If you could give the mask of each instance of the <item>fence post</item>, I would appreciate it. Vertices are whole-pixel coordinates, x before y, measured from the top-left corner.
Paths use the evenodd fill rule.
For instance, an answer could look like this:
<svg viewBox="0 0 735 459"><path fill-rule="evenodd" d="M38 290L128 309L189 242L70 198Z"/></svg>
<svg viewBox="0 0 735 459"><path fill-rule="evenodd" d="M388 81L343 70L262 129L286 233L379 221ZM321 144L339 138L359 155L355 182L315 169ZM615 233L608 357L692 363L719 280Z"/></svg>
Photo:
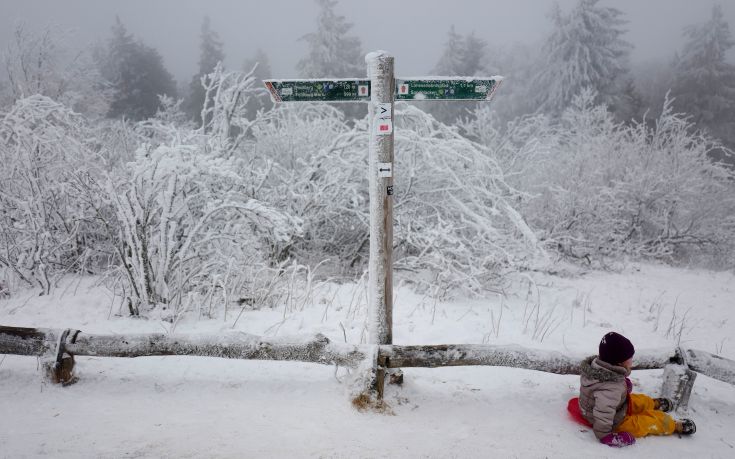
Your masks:
<svg viewBox="0 0 735 459"><path fill-rule="evenodd" d="M662 397L671 399L674 405L674 409L687 411L690 397L697 374L697 373L689 368L686 361L686 356L681 348L677 348L676 353L676 358L678 362L668 364L664 366L662 393Z"/></svg>

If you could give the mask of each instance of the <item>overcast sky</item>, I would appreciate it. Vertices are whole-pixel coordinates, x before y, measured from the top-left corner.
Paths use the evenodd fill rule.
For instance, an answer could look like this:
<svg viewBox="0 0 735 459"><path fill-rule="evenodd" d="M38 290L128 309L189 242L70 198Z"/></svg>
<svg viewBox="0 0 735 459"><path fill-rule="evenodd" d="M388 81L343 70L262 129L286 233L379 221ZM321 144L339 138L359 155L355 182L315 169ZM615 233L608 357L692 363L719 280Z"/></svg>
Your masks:
<svg viewBox="0 0 735 459"><path fill-rule="evenodd" d="M270 58L274 77L285 78L296 76L295 64L306 52L305 43L299 37L315 29L316 3L308 0L0 0L0 50L5 50L15 22L22 21L34 29L51 23L74 31L74 45L87 44L108 39L116 13L133 34L161 52L169 69L180 81L188 81L197 68L199 34L202 18L208 14L225 45L226 65L236 69L260 47ZM502 45L516 43L538 44L549 32L551 26L547 15L554 0L340 0L336 10L354 24L352 31L361 39L365 51L381 49L391 52L396 57L396 72L402 76L426 74L436 63L451 24L461 33L473 32L490 43ZM602 0L601 4L622 10L629 21L626 39L634 44L633 61L659 59L668 60L683 44L682 31L686 25L707 21L716 0ZM720 1L732 31L735 36L735 0ZM569 11L578 0L557 0L564 11Z"/></svg>

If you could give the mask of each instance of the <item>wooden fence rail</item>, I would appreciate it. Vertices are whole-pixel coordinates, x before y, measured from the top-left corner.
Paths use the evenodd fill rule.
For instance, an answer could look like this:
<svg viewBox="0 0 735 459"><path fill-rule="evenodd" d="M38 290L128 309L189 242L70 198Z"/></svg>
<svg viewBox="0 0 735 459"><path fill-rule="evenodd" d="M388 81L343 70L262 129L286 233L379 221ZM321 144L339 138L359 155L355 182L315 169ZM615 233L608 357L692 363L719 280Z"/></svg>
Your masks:
<svg viewBox="0 0 735 459"><path fill-rule="evenodd" d="M398 345L356 345L333 343L326 337L320 334L307 338L267 338L235 332L221 336L145 334L125 335L106 335L88 334L75 330L62 330L0 326L0 354L14 354L46 357L55 367L49 368L57 373L51 378L61 383L69 377L59 375L64 358L72 360L66 363L67 371L73 366L73 356L128 357L175 355L201 356L240 359L301 361L355 368L369 358L375 359L373 366L385 368L463 366L474 365L514 367L560 374L579 374L579 365L584 356L568 356L558 352L524 348L519 346L472 345L468 344L408 346ZM676 365L731 384L735 385L735 362L697 349L677 349L638 350L635 357L635 369L662 369ZM378 394L382 397L382 377L377 387ZM689 386L694 383L691 377Z"/></svg>
<svg viewBox="0 0 735 459"><path fill-rule="evenodd" d="M365 354L356 346L331 343L328 338L320 334L307 338L265 338L244 333L231 333L220 336L202 335L176 335L154 334L108 335L87 334L71 329L62 342L58 342L65 330L58 330L39 328L24 328L0 326L0 354L35 355L33 356L56 355L57 348L60 344L64 353L74 356L129 357L180 355L214 357L237 359L300 361L354 367L365 359Z"/></svg>

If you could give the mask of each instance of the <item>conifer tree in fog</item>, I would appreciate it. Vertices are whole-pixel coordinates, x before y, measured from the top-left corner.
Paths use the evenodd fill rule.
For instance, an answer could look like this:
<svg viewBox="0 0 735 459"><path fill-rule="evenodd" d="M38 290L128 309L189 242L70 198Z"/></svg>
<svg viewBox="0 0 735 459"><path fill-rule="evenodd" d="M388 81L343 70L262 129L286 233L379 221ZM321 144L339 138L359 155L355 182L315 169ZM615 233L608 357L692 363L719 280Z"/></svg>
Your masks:
<svg viewBox="0 0 735 459"><path fill-rule="evenodd" d="M485 41L475 36L474 31L464 36L455 31L454 25L452 25L448 33L448 38L445 44L443 52L433 71L436 75L449 76L477 76L485 70L483 62L487 45Z"/></svg>
<svg viewBox="0 0 735 459"><path fill-rule="evenodd" d="M675 98L675 107L679 110L690 114L693 121L701 127L707 128L715 135L735 147L735 67L726 61L726 52L735 45L728 24L724 18L721 6L717 5L712 8L711 18L704 24L687 27L684 32L688 40L685 44L681 53L674 63L674 79L672 94Z"/></svg>
<svg viewBox="0 0 735 459"><path fill-rule="evenodd" d="M224 56L223 45L216 31L211 28L211 22L208 16L205 16L202 24L200 38L200 55L198 73L191 79L189 97L187 101L187 107L188 111L192 117L198 124L202 122L201 115L205 99L205 90L202 82L202 78L211 73L217 64L224 60Z"/></svg>
<svg viewBox="0 0 735 459"><path fill-rule="evenodd" d="M453 24L449 30L442 54L432 72L436 76L488 76L483 74L487 71L484 65L487 43L472 32L466 35L458 34ZM452 101L448 102L433 102L421 108L427 110L439 120L448 124L452 124L460 117L469 116L481 103L470 101Z"/></svg>
<svg viewBox="0 0 735 459"><path fill-rule="evenodd" d="M297 63L297 69L300 75L304 77L357 77L365 75L365 65L359 37L348 35L353 25L347 21L345 17L335 13L334 9L337 4L337 0L316 0L320 10L317 19L317 31L305 35L301 38L306 41L308 46L308 55Z"/></svg>
<svg viewBox="0 0 735 459"><path fill-rule="evenodd" d="M580 0L575 7L568 15L564 15L557 5L551 16L554 23L554 30L544 45L538 74L533 83L532 88L538 105L542 111L556 115L562 112L583 88L590 88L597 92L600 102L606 104L610 110L623 118L627 117L633 103L628 64L629 53L632 46L621 38L625 31L622 27L626 22L622 17L622 12L614 8L599 6L599 0Z"/></svg>
<svg viewBox="0 0 735 459"><path fill-rule="evenodd" d="M177 92L175 81L164 65L162 56L154 49L135 39L117 17L112 29L112 37L108 43L107 49L98 52L102 74L112 86L113 94L108 116L113 118L122 117L134 120L141 120L154 116L160 106L159 95L166 95L175 97Z"/></svg>

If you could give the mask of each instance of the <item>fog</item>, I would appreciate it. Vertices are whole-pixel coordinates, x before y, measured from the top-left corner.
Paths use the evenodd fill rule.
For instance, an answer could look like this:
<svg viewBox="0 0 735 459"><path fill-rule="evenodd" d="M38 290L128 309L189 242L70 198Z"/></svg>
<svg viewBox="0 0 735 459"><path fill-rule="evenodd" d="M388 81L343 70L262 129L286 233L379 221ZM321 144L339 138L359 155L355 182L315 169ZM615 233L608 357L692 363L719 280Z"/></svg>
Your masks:
<svg viewBox="0 0 735 459"><path fill-rule="evenodd" d="M117 14L130 32L161 53L169 70L180 81L188 81L197 70L199 35L202 18L208 15L225 45L226 65L237 69L261 47L270 58L274 77L296 77L295 64L306 52L306 44L299 38L316 28L317 4L308 0L272 0L268 1L240 0L146 0L111 1L107 0L0 0L0 51L6 48L15 24L22 22L34 30L52 24L73 32L70 39L74 46L83 46L107 39ZM409 0L398 2L391 0L340 0L336 10L354 24L352 32L361 39L364 51L383 49L395 54L397 73L405 76L426 74L436 63L451 24L461 33L474 32L494 47L517 43L538 44L552 28L548 15L554 2L550 0L509 0L481 2L473 0ZM624 12L629 22L626 39L635 46L631 56L633 62L670 59L683 43L682 30L687 25L705 22L709 17L714 0L665 0L607 0L600 4L616 7ZM735 2L724 2L723 7L727 22L735 25ZM562 10L568 11L577 0L558 0Z"/></svg>

